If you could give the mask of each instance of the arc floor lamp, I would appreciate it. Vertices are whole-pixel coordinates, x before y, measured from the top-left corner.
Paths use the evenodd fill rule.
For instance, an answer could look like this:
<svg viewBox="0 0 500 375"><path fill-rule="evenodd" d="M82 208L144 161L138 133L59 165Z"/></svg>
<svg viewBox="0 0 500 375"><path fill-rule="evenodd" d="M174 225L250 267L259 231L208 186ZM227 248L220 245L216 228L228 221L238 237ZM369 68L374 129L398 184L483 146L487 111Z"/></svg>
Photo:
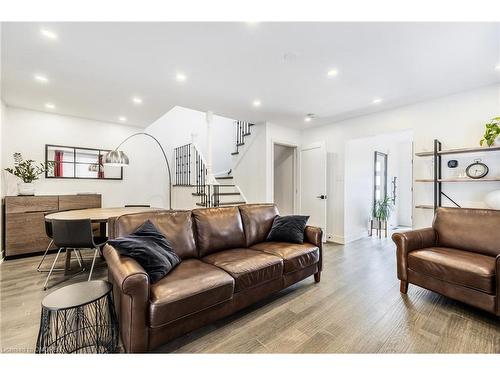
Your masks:
<svg viewBox="0 0 500 375"><path fill-rule="evenodd" d="M122 151L118 149L131 138L141 135L149 137L155 141L161 150L164 157L167 168L168 173L169 185L169 209L172 209L172 182L170 166L168 160L167 156L160 142L155 137L148 133L143 132L139 132L129 136L124 140L112 151L108 152L105 156L104 161L104 165L118 167L125 167L129 165L129 157Z"/></svg>

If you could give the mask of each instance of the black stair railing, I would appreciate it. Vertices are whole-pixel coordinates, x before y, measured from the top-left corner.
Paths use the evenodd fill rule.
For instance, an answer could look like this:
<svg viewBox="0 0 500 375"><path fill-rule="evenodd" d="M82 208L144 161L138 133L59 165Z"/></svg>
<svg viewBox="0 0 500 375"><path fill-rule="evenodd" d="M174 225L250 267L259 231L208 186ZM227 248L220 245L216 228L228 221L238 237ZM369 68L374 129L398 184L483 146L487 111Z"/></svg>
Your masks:
<svg viewBox="0 0 500 375"><path fill-rule="evenodd" d="M202 156L198 151L194 144L185 144L174 149L175 167L176 165L175 176L176 186L194 186L196 196L198 196L200 200L200 205L204 207L218 207L220 204L220 190L218 185L209 185L206 183L207 171L206 165Z"/></svg>
<svg viewBox="0 0 500 375"><path fill-rule="evenodd" d="M250 127L254 125L254 124L244 121L235 121L235 151L231 154L238 154L238 151L239 147L245 144L245 137L250 135L251 134L250 129Z"/></svg>

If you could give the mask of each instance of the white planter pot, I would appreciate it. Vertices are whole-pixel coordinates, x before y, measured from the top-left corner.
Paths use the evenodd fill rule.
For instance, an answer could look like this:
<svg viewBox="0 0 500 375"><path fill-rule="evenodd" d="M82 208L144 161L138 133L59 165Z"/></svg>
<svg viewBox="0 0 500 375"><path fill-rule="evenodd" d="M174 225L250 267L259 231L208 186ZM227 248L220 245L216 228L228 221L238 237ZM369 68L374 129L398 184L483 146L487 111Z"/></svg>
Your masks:
<svg viewBox="0 0 500 375"><path fill-rule="evenodd" d="M496 138L493 145L494 146L500 147L500 136Z"/></svg>
<svg viewBox="0 0 500 375"><path fill-rule="evenodd" d="M487 194L485 198L485 202L488 207L492 209L500 210L500 190L496 190L491 192Z"/></svg>
<svg viewBox="0 0 500 375"><path fill-rule="evenodd" d="M19 195L34 195L35 193L35 187L33 183L19 183L18 188L19 186Z"/></svg>

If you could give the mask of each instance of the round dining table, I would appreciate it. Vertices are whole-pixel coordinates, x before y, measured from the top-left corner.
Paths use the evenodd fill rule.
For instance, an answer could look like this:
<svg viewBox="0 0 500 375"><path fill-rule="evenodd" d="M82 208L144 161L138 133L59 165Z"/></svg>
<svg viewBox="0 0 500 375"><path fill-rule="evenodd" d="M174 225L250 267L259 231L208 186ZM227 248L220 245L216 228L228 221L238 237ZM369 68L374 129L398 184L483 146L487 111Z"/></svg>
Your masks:
<svg viewBox="0 0 500 375"><path fill-rule="evenodd" d="M144 207L135 206L133 207L122 207L100 208L95 208L79 209L55 212L45 216L45 221L58 220L67 220L90 219L92 223L99 223L100 229L99 227L100 236L106 236L107 229L107 225L111 219L124 215L129 214L163 210L162 208ZM71 269L70 263L71 261L71 251L66 251L66 258L64 270L66 275Z"/></svg>

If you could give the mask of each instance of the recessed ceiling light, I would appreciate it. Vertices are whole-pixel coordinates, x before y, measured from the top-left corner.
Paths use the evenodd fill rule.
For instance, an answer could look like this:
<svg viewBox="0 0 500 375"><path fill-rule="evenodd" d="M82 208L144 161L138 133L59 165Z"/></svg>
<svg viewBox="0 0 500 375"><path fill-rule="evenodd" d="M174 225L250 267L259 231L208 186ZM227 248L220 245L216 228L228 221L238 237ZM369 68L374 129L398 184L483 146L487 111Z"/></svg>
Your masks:
<svg viewBox="0 0 500 375"><path fill-rule="evenodd" d="M261 101L256 99L256 100L253 101L252 105L255 107L260 107L261 105Z"/></svg>
<svg viewBox="0 0 500 375"><path fill-rule="evenodd" d="M117 119L121 122L126 122L127 120L127 118L125 116L121 116Z"/></svg>
<svg viewBox="0 0 500 375"><path fill-rule="evenodd" d="M374 98L372 102L374 104L378 104L382 102L382 99L380 98Z"/></svg>
<svg viewBox="0 0 500 375"><path fill-rule="evenodd" d="M48 82L48 78L45 76L36 74L35 76L34 74L34 79L39 82L43 83L47 83Z"/></svg>
<svg viewBox="0 0 500 375"><path fill-rule="evenodd" d="M177 73L175 77L178 82L182 82L186 81L187 78L185 74L181 73Z"/></svg>
<svg viewBox="0 0 500 375"><path fill-rule="evenodd" d="M47 109L55 109L55 105L52 103L46 103L45 106Z"/></svg>
<svg viewBox="0 0 500 375"><path fill-rule="evenodd" d="M308 123L312 121L316 116L314 114L310 113L311 114L307 114L304 119L304 121Z"/></svg>
<svg viewBox="0 0 500 375"><path fill-rule="evenodd" d="M495 66L495 70L500 71L500 64L499 64Z"/></svg>
<svg viewBox="0 0 500 375"><path fill-rule="evenodd" d="M133 97L132 100L133 103L138 104L142 104L143 102L142 98L138 97Z"/></svg>
<svg viewBox="0 0 500 375"><path fill-rule="evenodd" d="M57 34L47 29L42 28L41 30L40 28L40 33L45 37L49 39L56 40L58 38Z"/></svg>
<svg viewBox="0 0 500 375"><path fill-rule="evenodd" d="M336 69L332 69L330 70L329 70L327 74L329 78L330 77L334 77L338 75L338 71Z"/></svg>

